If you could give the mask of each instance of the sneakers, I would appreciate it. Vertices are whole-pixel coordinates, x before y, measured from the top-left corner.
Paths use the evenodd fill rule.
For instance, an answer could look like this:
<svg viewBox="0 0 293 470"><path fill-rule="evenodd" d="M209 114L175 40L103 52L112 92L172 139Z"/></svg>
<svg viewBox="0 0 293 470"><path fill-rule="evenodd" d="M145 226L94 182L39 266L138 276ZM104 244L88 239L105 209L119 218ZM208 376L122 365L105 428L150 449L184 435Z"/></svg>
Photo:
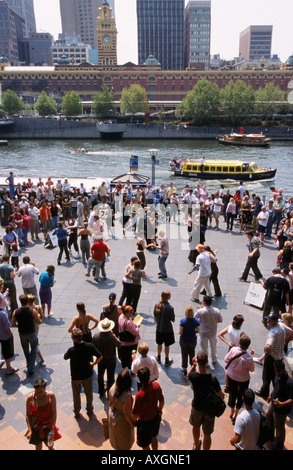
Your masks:
<svg viewBox="0 0 293 470"><path fill-rule="evenodd" d="M6 370L4 375L6 375L6 376L14 374L20 370L17 368L11 368L13 367L10 368Z"/></svg>
<svg viewBox="0 0 293 470"><path fill-rule="evenodd" d="M172 365L173 363L173 359L169 358L165 360L165 366L168 367Z"/></svg>
<svg viewBox="0 0 293 470"><path fill-rule="evenodd" d="M161 356L160 355L156 355L155 358L158 363L161 363Z"/></svg>

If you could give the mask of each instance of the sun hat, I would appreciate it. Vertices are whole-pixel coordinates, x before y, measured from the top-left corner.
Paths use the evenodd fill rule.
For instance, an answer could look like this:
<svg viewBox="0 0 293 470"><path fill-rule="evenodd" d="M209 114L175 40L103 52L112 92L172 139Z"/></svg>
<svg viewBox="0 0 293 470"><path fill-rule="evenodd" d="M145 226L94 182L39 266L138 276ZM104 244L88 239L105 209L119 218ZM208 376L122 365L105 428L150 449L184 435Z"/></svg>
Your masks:
<svg viewBox="0 0 293 470"><path fill-rule="evenodd" d="M102 332L107 332L111 331L114 327L115 325L114 321L111 320L107 318L104 318L103 320L99 322L98 327L98 329Z"/></svg>

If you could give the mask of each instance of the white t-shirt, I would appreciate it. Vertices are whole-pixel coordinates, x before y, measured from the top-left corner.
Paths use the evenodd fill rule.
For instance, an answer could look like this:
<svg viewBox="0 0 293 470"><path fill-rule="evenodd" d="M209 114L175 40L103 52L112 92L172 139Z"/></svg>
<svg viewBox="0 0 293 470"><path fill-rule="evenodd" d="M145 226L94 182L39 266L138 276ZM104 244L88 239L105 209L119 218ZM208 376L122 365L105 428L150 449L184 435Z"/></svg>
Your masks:
<svg viewBox="0 0 293 470"><path fill-rule="evenodd" d="M209 254L205 252L203 252L199 254L196 259L196 265L199 265L199 275L204 276L212 275L210 274L212 273L211 266L211 258Z"/></svg>
<svg viewBox="0 0 293 470"><path fill-rule="evenodd" d="M136 374L139 368L142 367L147 367L150 371L150 381L157 380L159 377L159 373L158 364L156 360L153 356L148 356L144 358L141 357L136 359L132 362L131 371L132 373Z"/></svg>
<svg viewBox="0 0 293 470"><path fill-rule="evenodd" d="M31 264L26 264L22 266L21 266L18 271L18 276L22 278L22 287L25 288L30 288L35 286L35 282L34 277L35 274L39 274L39 270L34 266Z"/></svg>
<svg viewBox="0 0 293 470"><path fill-rule="evenodd" d="M215 198L214 200L213 211L216 212L221 212L222 208L222 199L220 198Z"/></svg>
<svg viewBox="0 0 293 470"><path fill-rule="evenodd" d="M241 436L241 442L237 445L243 450L260 450L256 443L259 437L260 423L260 414L257 410L251 409L253 410L244 410L237 416L234 429L234 432Z"/></svg>
<svg viewBox="0 0 293 470"><path fill-rule="evenodd" d="M240 337L243 332L244 331L240 329L236 329L232 327L232 325L231 324L228 328L229 342L235 346L239 347L239 341Z"/></svg>

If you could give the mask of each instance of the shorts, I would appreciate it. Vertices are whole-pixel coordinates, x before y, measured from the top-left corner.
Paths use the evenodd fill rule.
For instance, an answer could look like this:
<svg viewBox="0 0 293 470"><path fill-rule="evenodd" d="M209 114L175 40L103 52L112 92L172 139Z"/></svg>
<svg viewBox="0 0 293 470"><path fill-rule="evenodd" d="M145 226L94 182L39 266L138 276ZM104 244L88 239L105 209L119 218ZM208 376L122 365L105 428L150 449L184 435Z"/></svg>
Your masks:
<svg viewBox="0 0 293 470"><path fill-rule="evenodd" d="M158 413L153 419L148 421L144 421L138 420L137 425L137 443L139 447L144 448L148 447L151 443L153 438L157 436L158 435L161 421L161 413Z"/></svg>
<svg viewBox="0 0 293 470"><path fill-rule="evenodd" d="M14 355L14 343L12 335L11 337L6 340L0 340L1 347L2 351L3 358L6 360L11 359Z"/></svg>
<svg viewBox="0 0 293 470"><path fill-rule="evenodd" d="M221 213L222 212L217 212L213 211L214 218L217 219L218 219Z"/></svg>
<svg viewBox="0 0 293 470"><path fill-rule="evenodd" d="M175 343L175 339L173 331L168 333L162 333L158 331L156 331L156 344L161 345L163 344L168 347Z"/></svg>
<svg viewBox="0 0 293 470"><path fill-rule="evenodd" d="M205 411L195 409L192 405L191 410L191 412L189 420L189 422L192 426L196 428L200 428L202 425L202 430L204 434L209 436L213 433L214 429L215 417L213 417L205 413Z"/></svg>
<svg viewBox="0 0 293 470"><path fill-rule="evenodd" d="M266 229L266 227L260 224L258 224L258 232L263 233L265 233Z"/></svg>
<svg viewBox="0 0 293 470"><path fill-rule="evenodd" d="M42 438L40 437L40 433L38 428L33 428L32 431L31 440L30 438L29 444L36 445L38 445L42 443L42 442L47 443L48 439L48 435L50 431L50 428L46 428L46 426L43 430L44 434Z"/></svg>

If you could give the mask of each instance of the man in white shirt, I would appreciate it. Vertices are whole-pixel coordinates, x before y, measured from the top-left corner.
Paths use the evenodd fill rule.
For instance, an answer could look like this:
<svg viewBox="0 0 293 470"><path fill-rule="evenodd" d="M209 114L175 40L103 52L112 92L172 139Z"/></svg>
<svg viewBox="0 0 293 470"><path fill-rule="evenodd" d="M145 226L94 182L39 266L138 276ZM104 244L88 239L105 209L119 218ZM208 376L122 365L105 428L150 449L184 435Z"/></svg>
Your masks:
<svg viewBox="0 0 293 470"><path fill-rule="evenodd" d="M198 275L194 283L193 289L191 295L191 300L195 302L199 302L199 293L204 287L208 296L212 297L212 294L210 284L210 277L212 272L211 267L211 262L215 260L214 256L210 253L204 250L204 246L200 243L196 248L199 254L196 259L196 263L193 269L187 274L191 274L194 270L198 270Z"/></svg>
<svg viewBox="0 0 293 470"><path fill-rule="evenodd" d="M21 277L22 285L23 290L24 294L31 294L35 296L36 298L36 302L38 305L38 296L37 287L35 281L35 275L39 275L39 270L35 267L35 263L31 262L29 257L28 256L24 256L23 261L23 265L19 268L18 273L18 277Z"/></svg>
<svg viewBox="0 0 293 470"><path fill-rule="evenodd" d="M258 224L259 239L261 244L263 244L264 236L269 217L269 213L267 210L266 206L262 206L261 210L257 216Z"/></svg>
<svg viewBox="0 0 293 470"><path fill-rule="evenodd" d="M31 220L31 238L33 242L36 239L34 238L39 239L39 216L40 212L37 206L34 205L34 203L30 203L28 211L28 214Z"/></svg>
<svg viewBox="0 0 293 470"><path fill-rule="evenodd" d="M184 204L187 204L188 210L188 215L192 215L192 209L193 207L196 203L197 198L196 197L193 193L193 190L191 189L189 189L189 192L184 196L183 200Z"/></svg>
<svg viewBox="0 0 293 470"><path fill-rule="evenodd" d="M257 410L253 409L253 405L255 398L254 391L248 388L244 393L243 399L244 401L244 410L237 416L234 429L234 436L230 440L231 445L235 446L238 450L259 450L259 446L256 444L259 438L260 430L260 414Z"/></svg>
<svg viewBox="0 0 293 470"><path fill-rule="evenodd" d="M208 344L210 344L212 362L213 364L217 362L217 324L223 322L223 317L218 309L211 306L212 301L210 296L205 295L200 309L196 312L195 316L198 320L200 324L200 350L208 355Z"/></svg>
<svg viewBox="0 0 293 470"><path fill-rule="evenodd" d="M213 209L213 214L215 219L216 227L215 225L215 230L218 230L219 228L219 217L222 211L222 200L219 196L219 192L215 194Z"/></svg>

